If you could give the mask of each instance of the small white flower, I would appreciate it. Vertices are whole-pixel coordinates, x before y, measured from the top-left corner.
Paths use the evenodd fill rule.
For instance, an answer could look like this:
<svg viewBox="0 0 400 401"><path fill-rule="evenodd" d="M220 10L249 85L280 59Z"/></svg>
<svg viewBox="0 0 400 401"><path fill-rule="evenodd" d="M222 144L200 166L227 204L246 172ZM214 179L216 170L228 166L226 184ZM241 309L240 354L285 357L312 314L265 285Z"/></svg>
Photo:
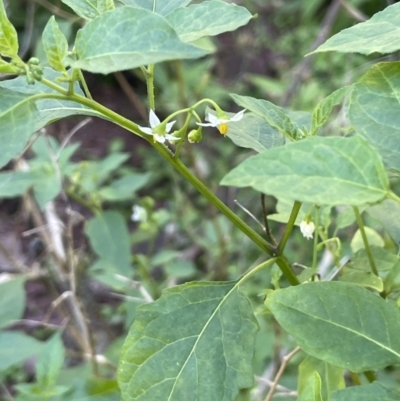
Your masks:
<svg viewBox="0 0 400 401"><path fill-rule="evenodd" d="M178 139L169 133L172 127L176 121L173 121L163 125L153 110L150 110L149 119L150 127L143 127L139 126L140 130L144 133L148 135L152 135L154 142L164 143L167 140L175 140Z"/></svg>
<svg viewBox="0 0 400 401"><path fill-rule="evenodd" d="M133 211L133 212L131 216L131 220L135 222L146 222L147 220L147 213L146 209L138 205L134 205L132 209Z"/></svg>
<svg viewBox="0 0 400 401"><path fill-rule="evenodd" d="M303 220L300 225L300 229L304 237L308 239L312 239L313 238L313 234L315 230L315 226L313 222L311 221L307 222L309 221Z"/></svg>
<svg viewBox="0 0 400 401"><path fill-rule="evenodd" d="M209 121L209 123L196 123L197 125L204 126L217 127L220 133L224 135L226 135L228 131L228 127L227 123L232 122L236 122L241 120L246 109L244 109L234 115L233 117L229 118L220 118L214 114L208 113L207 118L206 116L206 121Z"/></svg>

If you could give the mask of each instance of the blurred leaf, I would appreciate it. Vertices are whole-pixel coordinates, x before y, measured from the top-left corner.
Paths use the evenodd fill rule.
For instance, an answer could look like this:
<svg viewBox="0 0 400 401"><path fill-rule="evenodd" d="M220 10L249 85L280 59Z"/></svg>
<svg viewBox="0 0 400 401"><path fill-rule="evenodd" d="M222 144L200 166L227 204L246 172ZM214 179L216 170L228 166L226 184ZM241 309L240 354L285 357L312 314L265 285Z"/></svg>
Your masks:
<svg viewBox="0 0 400 401"><path fill-rule="evenodd" d="M192 277L196 274L197 271L195 265L192 261L187 260L177 259L178 260L168 262L165 266L165 271L168 276L168 278L185 279Z"/></svg>
<svg viewBox="0 0 400 401"><path fill-rule="evenodd" d="M340 276L339 281L349 283L363 287L370 288L379 292L382 292L384 288L383 280L371 272L359 271L355 271L349 270L344 273Z"/></svg>
<svg viewBox="0 0 400 401"><path fill-rule="evenodd" d="M178 35L183 42L191 42L205 36L214 36L224 32L233 31L242 26L248 23L252 16L246 8L231 4L215 0L211 0L196 4L186 7L178 8L166 17L167 19Z"/></svg>
<svg viewBox="0 0 400 401"><path fill-rule="evenodd" d="M318 373L319 372L314 371L312 375L309 378L303 389L299 394L298 401L323 401L322 397L321 396L321 378Z"/></svg>
<svg viewBox="0 0 400 401"><path fill-rule="evenodd" d="M386 388L379 382L376 381L372 383L356 386L349 387L345 389L335 392L332 397L331 401L393 401L398 401L400 398L400 394Z"/></svg>
<svg viewBox="0 0 400 401"><path fill-rule="evenodd" d="M10 22L5 11L4 4L3 0L0 0L0 55L7 57L13 58L18 57L18 38L17 33L14 27Z"/></svg>
<svg viewBox="0 0 400 401"><path fill-rule="evenodd" d="M368 242L370 246L383 247L384 245L384 241L382 238L376 231L369 227L364 227L365 233L367 237ZM351 241L351 248L354 254L355 253L365 247L362 238L360 230L358 229L354 235Z"/></svg>
<svg viewBox="0 0 400 401"><path fill-rule="evenodd" d="M1 59L0 60L0 73L9 74L17 74L21 72L20 68L16 66Z"/></svg>
<svg viewBox="0 0 400 401"><path fill-rule="evenodd" d="M40 388L45 389L53 387L58 377L64 362L65 355L65 351L63 343L61 337L61 332L58 332L52 336L50 340L47 341L36 367L36 377L38 384Z"/></svg>
<svg viewBox="0 0 400 401"><path fill-rule="evenodd" d="M91 245L93 249L99 257L112 264L116 272L126 276L132 276L131 255L129 233L127 227L126 222L121 214L115 211L107 211L99 214L88 222L86 230L86 234L89 238Z"/></svg>
<svg viewBox="0 0 400 401"><path fill-rule="evenodd" d="M252 387L253 382L252 361L253 357L255 336L258 327L247 298L240 292L236 283L192 282L164 290L162 297L152 304L141 305L138 309L139 313L129 333L123 348L118 373L118 381L125 401L163 400L186 401L234 400L240 388Z"/></svg>
<svg viewBox="0 0 400 401"><path fill-rule="evenodd" d="M319 128L323 126L327 122L330 115L334 107L342 102L344 97L346 96L353 86L347 86L342 88L341 88L332 93L324 99L315 107L313 111L312 124L311 128L310 135L316 135Z"/></svg>
<svg viewBox="0 0 400 401"><path fill-rule="evenodd" d="M266 304L282 327L291 335L304 351L315 357L339 367L356 372L362 372L368 370L378 370L390 365L400 364L400 339L398 335L400 328L400 312L394 303L386 301L374 294L357 286L341 282L313 282L272 292L267 298Z"/></svg>
<svg viewBox="0 0 400 401"><path fill-rule="evenodd" d="M226 175L220 184L238 187L249 187L267 194L288 199L323 205L331 205L346 204L355 205L376 202L384 198L389 190L388 179L380 158L374 149L360 135L349 138L337 137L312 137L280 147L273 148L246 160Z"/></svg>
<svg viewBox="0 0 400 401"><path fill-rule="evenodd" d="M328 401L335 390L345 388L344 373L343 369L311 356L308 356L299 366L299 373L298 392L301 396L306 395L305 391L310 380L314 381L314 373L318 374L320 378L320 394L323 401ZM309 401L305 397L304 400Z"/></svg>
<svg viewBox="0 0 400 401"><path fill-rule="evenodd" d="M164 15L165 16L169 14L179 7L183 7L189 4L193 0L170 0L166 1L162 0L156 0L156 7L154 11L158 14ZM154 4L154 0L120 0L125 4L129 6L136 7L140 7L148 10L153 11Z"/></svg>
<svg viewBox="0 0 400 401"><path fill-rule="evenodd" d="M10 198L22 195L34 184L34 180L31 173L27 172L13 171L8 171L4 172L0 172L0 198Z"/></svg>
<svg viewBox="0 0 400 401"><path fill-rule="evenodd" d="M96 73L106 74L117 71L125 70L169 60L192 58L200 58L208 53L191 45L181 42L175 31L162 16L143 9L127 7L120 7L99 17L85 25L78 33L76 41L76 52L79 60L71 62L73 67ZM106 30L108 35L103 35Z"/></svg>
<svg viewBox="0 0 400 401"><path fill-rule="evenodd" d="M16 320L21 319L25 309L25 303L26 299L24 285L26 278L24 277L18 277L0 284L0 328L5 327Z"/></svg>
<svg viewBox="0 0 400 401"><path fill-rule="evenodd" d="M273 128L277 129L280 133L286 137L289 136L294 139L302 136L298 126L283 109L268 101L245 96L241 96L234 94L230 94L236 104L243 107L248 110L253 112L266 120Z"/></svg>
<svg viewBox="0 0 400 401"><path fill-rule="evenodd" d="M377 150L380 154L387 168L400 171L400 62L393 62L389 63L379 63L374 65L367 73L363 75L355 85L350 97L348 108L348 116L356 132L365 137ZM400 2L398 5L400 11Z"/></svg>
<svg viewBox="0 0 400 401"><path fill-rule="evenodd" d="M29 95L18 93L3 87L4 81L0 86L0 123L1 127L0 136L0 142L2 145L2 150L0 153L0 168L7 164L13 158L22 152L31 134L35 131L34 127L39 115L38 110L34 102Z"/></svg>
<svg viewBox="0 0 400 401"><path fill-rule="evenodd" d="M230 124L227 136L238 146L252 149L258 152L261 152L265 150L276 146L280 146L284 144L284 138L277 130L273 128L262 118L256 115L247 113L240 121Z"/></svg>
<svg viewBox="0 0 400 401"><path fill-rule="evenodd" d="M63 63L63 61L68 54L68 44L67 40L59 28L54 16L52 16L49 20L43 32L42 39L43 44L46 55L48 60L51 67L58 71L66 72L66 68Z"/></svg>
<svg viewBox="0 0 400 401"><path fill-rule="evenodd" d="M107 201L114 201L123 200L132 197L136 191L140 189L147 184L150 178L151 174L149 173L142 174L130 174L113 181L109 186L103 187L99 190L99 194L101 198Z"/></svg>
<svg viewBox="0 0 400 401"><path fill-rule="evenodd" d="M106 12L114 9L115 8L113 0L60 0L65 4L69 6L77 15L84 19L90 20L95 18Z"/></svg>
<svg viewBox="0 0 400 401"><path fill-rule="evenodd" d="M44 348L45 344L22 332L14 331L0 331L0 371L4 371L13 366L33 356L41 353Z"/></svg>
<svg viewBox="0 0 400 401"><path fill-rule="evenodd" d="M400 49L400 45L396 39L400 34L400 4L393 4L381 12L376 13L372 18L367 21L343 30L329 39L310 54L329 51L348 52L353 52L365 54L370 54L376 52L383 54L390 53Z"/></svg>
<svg viewBox="0 0 400 401"><path fill-rule="evenodd" d="M380 222L393 240L396 244L400 244L400 206L397 202L387 199L382 202L376 205L369 207L366 211L368 214Z"/></svg>
<svg viewBox="0 0 400 401"><path fill-rule="evenodd" d="M370 248L378 270L380 272L386 272L392 269L394 265L400 261L400 257L387 250L379 246L372 245ZM351 262L351 265L353 269L365 271L370 271L370 267L366 251L363 247L355 254Z"/></svg>

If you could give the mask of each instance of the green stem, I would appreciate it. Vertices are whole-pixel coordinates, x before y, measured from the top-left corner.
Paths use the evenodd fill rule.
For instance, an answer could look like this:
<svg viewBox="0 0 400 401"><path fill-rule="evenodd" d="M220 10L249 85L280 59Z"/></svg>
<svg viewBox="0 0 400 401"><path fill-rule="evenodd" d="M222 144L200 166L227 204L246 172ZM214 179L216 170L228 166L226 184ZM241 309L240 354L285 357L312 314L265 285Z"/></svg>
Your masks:
<svg viewBox="0 0 400 401"><path fill-rule="evenodd" d="M379 276L375 263L369 243L366 234L363 221L360 214L358 207L354 206L353 205L353 209L360 232L367 255L372 272L377 276Z"/></svg>
<svg viewBox="0 0 400 401"><path fill-rule="evenodd" d="M155 106L154 85L154 64L152 64L148 66L146 80L148 96L149 108L150 109L154 111L155 110Z"/></svg>
<svg viewBox="0 0 400 401"><path fill-rule="evenodd" d="M276 249L232 211L194 175L190 171L179 159L175 159L171 151L164 145L157 142L153 143L150 139L144 136L136 124L122 116L103 106L95 101L76 94L69 96L67 91L55 84L43 78L42 82L65 96L54 94L42 94L36 96L71 100L84 105L100 113L118 125L129 131L134 133L153 145L160 154L189 182L212 204L232 222L237 227L265 252L271 256L276 256ZM300 283L291 268L286 258L280 253L276 262L289 282L293 285L298 285Z"/></svg>
<svg viewBox="0 0 400 401"><path fill-rule="evenodd" d="M314 243L313 254L312 267L314 270L317 266L318 245L319 231L319 226L320 210L318 206L316 209L315 226Z"/></svg>
<svg viewBox="0 0 400 401"><path fill-rule="evenodd" d="M278 254L281 255L283 254L286 244L290 236L293 229L294 225L302 204L301 202L295 201L293 206L289 220L285 228L285 230L280 242L278 246Z"/></svg>
<svg viewBox="0 0 400 401"><path fill-rule="evenodd" d="M87 84L83 74L82 72L83 71L79 69L78 72L79 79L81 83L85 94L87 98L92 99L94 99L93 98L90 92Z"/></svg>
<svg viewBox="0 0 400 401"><path fill-rule="evenodd" d="M399 197L395 194L393 192L389 192L387 195L388 198L393 200L400 204L400 197Z"/></svg>

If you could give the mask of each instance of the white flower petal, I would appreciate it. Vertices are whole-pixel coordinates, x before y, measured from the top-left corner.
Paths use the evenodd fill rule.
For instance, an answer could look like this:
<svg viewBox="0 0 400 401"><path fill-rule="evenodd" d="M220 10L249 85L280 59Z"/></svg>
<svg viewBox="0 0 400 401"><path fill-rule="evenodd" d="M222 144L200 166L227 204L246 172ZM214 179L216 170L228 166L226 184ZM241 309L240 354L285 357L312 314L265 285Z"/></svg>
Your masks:
<svg viewBox="0 0 400 401"><path fill-rule="evenodd" d="M245 109L242 110L234 115L230 120L231 121L239 121L243 118L244 112L247 110Z"/></svg>
<svg viewBox="0 0 400 401"><path fill-rule="evenodd" d="M149 114L149 119L150 127L153 128L154 128L160 124L160 120L159 119L155 113L151 108Z"/></svg>
<svg viewBox="0 0 400 401"><path fill-rule="evenodd" d="M215 127L215 125L211 123L200 123L196 122L196 124L200 126L211 127Z"/></svg>
<svg viewBox="0 0 400 401"><path fill-rule="evenodd" d="M155 138L157 142L162 143L164 143L166 139L166 136L157 134L154 134L154 138Z"/></svg>
<svg viewBox="0 0 400 401"><path fill-rule="evenodd" d="M308 222L305 220L303 221L302 221L300 225L300 229L302 233L305 238L309 239L313 238L313 234L315 230L315 226L313 222L312 221Z"/></svg>
<svg viewBox="0 0 400 401"><path fill-rule="evenodd" d="M149 135L153 135L153 132L151 128L138 126L140 130L144 133Z"/></svg>
<svg viewBox="0 0 400 401"><path fill-rule="evenodd" d="M217 116L214 115L210 113L208 113L206 120L210 122L211 126L215 127L216 126L220 123L220 121Z"/></svg>
<svg viewBox="0 0 400 401"><path fill-rule="evenodd" d="M177 121L173 121L166 124L166 132L169 133L172 127L175 123Z"/></svg>
<svg viewBox="0 0 400 401"><path fill-rule="evenodd" d="M165 137L168 141L176 141L180 140L180 138L173 136L175 135L170 134L166 134Z"/></svg>

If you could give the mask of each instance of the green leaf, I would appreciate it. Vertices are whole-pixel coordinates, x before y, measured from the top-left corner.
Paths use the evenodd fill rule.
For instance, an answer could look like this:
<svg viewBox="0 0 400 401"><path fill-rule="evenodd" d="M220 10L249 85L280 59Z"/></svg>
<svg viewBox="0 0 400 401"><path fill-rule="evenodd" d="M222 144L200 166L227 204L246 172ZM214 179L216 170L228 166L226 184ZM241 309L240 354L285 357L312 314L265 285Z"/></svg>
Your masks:
<svg viewBox="0 0 400 401"><path fill-rule="evenodd" d="M242 26L248 23L252 16L250 12L245 8L215 0L207 1L187 7L181 8L177 8L175 11L168 15L167 19L178 35L183 42L191 42L205 36L214 36L224 32L233 31Z"/></svg>
<svg viewBox="0 0 400 401"><path fill-rule="evenodd" d="M261 152L265 150L276 146L280 146L284 144L284 137L275 129L266 123L264 119L254 114L246 113L240 121L230 124L227 136L238 146L252 149L258 152Z"/></svg>
<svg viewBox="0 0 400 401"><path fill-rule="evenodd" d="M305 386L302 391L302 392L299 393L298 401L323 401L322 397L321 396L321 378L318 373L319 372L313 372L313 374L309 378Z"/></svg>
<svg viewBox="0 0 400 401"><path fill-rule="evenodd" d="M129 234L126 223L122 215L115 211L106 211L96 216L87 223L86 234L89 238L91 245L93 249L99 257L112 264L117 272L126 276L132 276L130 243Z"/></svg>
<svg viewBox="0 0 400 401"><path fill-rule="evenodd" d="M31 173L27 172L22 172L9 171L5 172L0 172L0 198L10 198L22 195L33 185L34 181Z"/></svg>
<svg viewBox="0 0 400 401"><path fill-rule="evenodd" d="M384 241L383 239L376 231L369 227L364 227L365 233L367 237L368 242L371 246L382 247L384 246ZM351 248L353 252L354 253L355 253L359 250L365 247L361 234L360 230L358 229L354 235L351 241Z"/></svg>
<svg viewBox="0 0 400 401"><path fill-rule="evenodd" d="M6 281L0 284L0 328L5 327L16 320L20 319L22 317L25 307L25 301L26 299L24 287L25 277L21 277Z"/></svg>
<svg viewBox="0 0 400 401"><path fill-rule="evenodd" d="M89 23L78 32L76 44L77 61L72 62L73 68L80 68L91 72L107 74L113 72L129 69L170 60L202 57L208 53L191 45L181 42L176 33L164 17L143 9L127 7L121 7L104 14Z"/></svg>
<svg viewBox="0 0 400 401"><path fill-rule="evenodd" d="M382 278L378 277L374 274L370 272L353 270L350 269L340 276L339 281L349 283L363 287L372 289L379 292L382 292L384 288L384 284Z"/></svg>
<svg viewBox="0 0 400 401"><path fill-rule="evenodd" d="M366 211L368 214L380 222L396 244L400 243L400 206L397 202L387 199L379 204L369 207Z"/></svg>
<svg viewBox="0 0 400 401"><path fill-rule="evenodd" d="M400 339L398 335L400 328L400 312L395 305L364 289L354 285L340 282L313 282L276 291L267 296L266 304L282 327L291 335L304 351L315 357L339 367L356 372L362 372L368 370L378 370L390 365L400 364Z"/></svg>
<svg viewBox="0 0 400 401"><path fill-rule="evenodd" d="M140 7L148 10L153 12L154 2L155 1L155 8L154 12L158 14L166 16L172 12L176 9L180 7L184 7L189 4L193 0L167 0L169 1L162 0L120 0L125 4L129 6L136 7Z"/></svg>
<svg viewBox="0 0 400 401"><path fill-rule="evenodd" d="M7 57L14 58L18 58L18 38L17 33L14 27L9 20L6 13L3 1L4 0L0 0L0 55Z"/></svg>
<svg viewBox="0 0 400 401"><path fill-rule="evenodd" d="M0 331L0 371L4 371L16 364L20 363L29 358L40 353L44 347L45 344L19 331Z"/></svg>
<svg viewBox="0 0 400 401"><path fill-rule="evenodd" d="M16 74L20 73L21 69L18 67L10 63L8 63L2 59L0 59L0 73L9 74Z"/></svg>
<svg viewBox="0 0 400 401"><path fill-rule="evenodd" d="M352 88L352 86L347 86L339 89L335 91L328 96L324 99L317 105L313 111L312 124L311 128L310 135L316 135L319 128L323 126L327 122L330 115L333 109L333 107L341 103L343 99L349 92Z"/></svg>
<svg viewBox="0 0 400 401"><path fill-rule="evenodd" d="M356 132L364 136L379 152L387 168L391 168L400 171L400 62L394 62L390 63L379 63L373 66L355 85L351 95L348 110L348 116Z"/></svg>
<svg viewBox="0 0 400 401"><path fill-rule="evenodd" d="M398 401L400 398L400 394L386 388L380 383L375 381L374 383L357 386L353 386L336 392L332 395L331 401Z"/></svg>
<svg viewBox="0 0 400 401"><path fill-rule="evenodd" d="M62 0L62 2L69 6L77 15L84 19L89 20L93 19L108 11L112 10L115 8L113 0Z"/></svg>
<svg viewBox="0 0 400 401"><path fill-rule="evenodd" d="M31 134L35 131L34 127L39 116L39 111L29 95L15 92L5 88L0 83L0 142L2 145L2 149L0 153L0 168L9 162L15 156L22 152Z"/></svg>
<svg viewBox="0 0 400 401"><path fill-rule="evenodd" d="M246 160L224 177L221 184L239 187L251 187L259 191L281 198L324 205L336 205L343 204L356 205L377 202L385 197L389 189L388 179L381 160L375 150L360 136L355 136L350 138L338 137L312 137L280 147L273 148Z"/></svg>
<svg viewBox="0 0 400 401"><path fill-rule="evenodd" d="M131 198L137 190L138 190L148 183L151 173L139 174L132 173L113 181L109 186L103 187L99 190L99 194L101 198L107 201L117 201Z"/></svg>
<svg viewBox="0 0 400 401"><path fill-rule="evenodd" d="M371 246L371 252L376 264L379 273L386 273L392 269L395 264L399 263L400 259L398 256L385 249L381 247ZM351 261L351 268L356 270L365 271L371 271L366 250L361 248L354 256Z"/></svg>
<svg viewBox="0 0 400 401"><path fill-rule="evenodd" d="M151 304L141 305L138 309L139 313L129 333L122 350L118 374L118 379L124 401L170 400L179 401L208 401L212 400L233 401L239 389L251 387L253 383L252 361L254 352L255 334L258 328L248 299L239 291L237 283L206 282L192 282L165 290L160 299Z"/></svg>
<svg viewBox="0 0 400 401"><path fill-rule="evenodd" d="M295 139L301 137L302 135L297 125L283 109L266 100L256 99L251 97L232 94L231 95L235 103L253 112L266 120L271 126L279 131L283 136Z"/></svg>
<svg viewBox="0 0 400 401"><path fill-rule="evenodd" d="M66 68L63 61L68 54L68 44L67 40L64 35L59 28L54 16L52 16L47 23L42 36L42 40L43 46L47 56L47 58L51 67L58 71L66 72Z"/></svg>
<svg viewBox="0 0 400 401"><path fill-rule="evenodd" d="M310 54L321 52L331 51L346 52L344 53L352 52L366 54L368 55L375 52L383 54L393 52L400 49L400 44L398 40L400 33L400 4L393 4L381 12L376 13L372 18L367 21L343 30L329 39Z"/></svg>
<svg viewBox="0 0 400 401"><path fill-rule="evenodd" d="M339 368L319 359L309 356L299 365L299 370L298 393L301 395L305 394L305 390L310 379L314 380L314 372L319 375L321 384L320 389L320 394L323 401L329 401L330 398L333 392L339 389L345 388L344 374L343 369Z"/></svg>
<svg viewBox="0 0 400 401"><path fill-rule="evenodd" d="M61 332L58 332L52 336L50 340L47 341L36 367L36 378L39 386L43 389L51 387L55 384L60 372L64 362L65 355L65 351L61 337Z"/></svg>

